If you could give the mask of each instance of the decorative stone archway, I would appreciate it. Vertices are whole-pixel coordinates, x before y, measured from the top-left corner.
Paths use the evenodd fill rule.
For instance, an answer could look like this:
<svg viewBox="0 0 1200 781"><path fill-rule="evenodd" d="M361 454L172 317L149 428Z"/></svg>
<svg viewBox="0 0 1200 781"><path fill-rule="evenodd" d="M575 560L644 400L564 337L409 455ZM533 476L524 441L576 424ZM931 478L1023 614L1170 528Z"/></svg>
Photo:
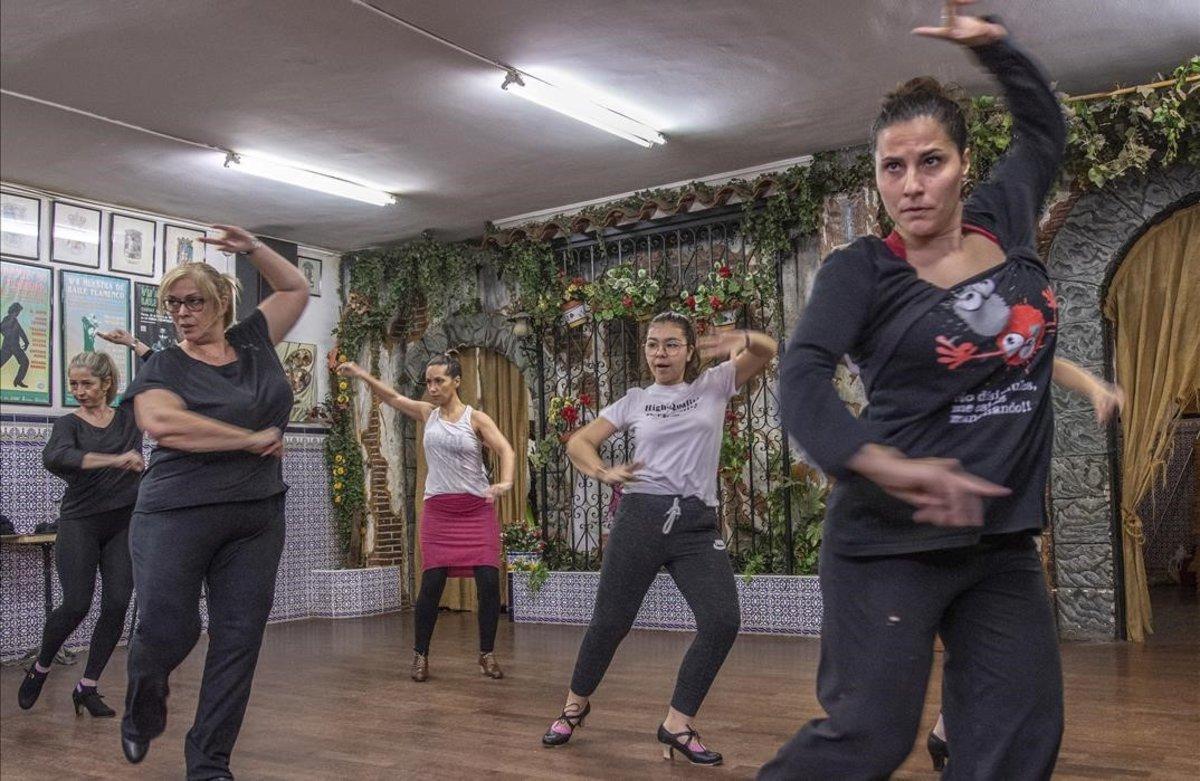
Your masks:
<svg viewBox="0 0 1200 781"><path fill-rule="evenodd" d="M1120 530L1114 497L1119 496L1115 436L1097 427L1086 400L1054 388L1056 418L1050 492L1055 592L1061 637L1072 639L1107 640L1124 636ZM1140 177L1130 177L1102 190L1090 192L1079 198L1054 238L1047 256L1047 266L1060 300L1059 354L1102 376L1111 377L1108 330L1101 314L1101 303L1112 275L1131 247L1146 230L1180 208L1200 200L1200 169L1182 165Z"/></svg>

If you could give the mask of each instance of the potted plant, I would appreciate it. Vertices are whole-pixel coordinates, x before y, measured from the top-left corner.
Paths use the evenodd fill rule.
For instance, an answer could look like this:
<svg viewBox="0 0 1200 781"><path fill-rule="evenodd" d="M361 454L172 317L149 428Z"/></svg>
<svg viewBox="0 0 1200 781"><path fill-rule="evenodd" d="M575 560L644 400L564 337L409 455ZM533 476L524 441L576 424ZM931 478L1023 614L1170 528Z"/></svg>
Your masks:
<svg viewBox="0 0 1200 781"><path fill-rule="evenodd" d="M508 524L503 527L501 536L508 572L523 572L527 574L530 591L536 594L549 578L549 570L543 559L545 544L539 529L527 520Z"/></svg>
<svg viewBox="0 0 1200 781"><path fill-rule="evenodd" d="M655 314L660 304L663 286L659 279L644 269L636 269L632 264L626 263L611 267L587 287L587 296L595 320L606 322L622 317L647 320Z"/></svg>
<svg viewBox="0 0 1200 781"><path fill-rule="evenodd" d="M591 406L592 398L587 394L582 394L578 399L571 396L554 396L549 400L547 415L547 422L551 431L561 442L565 443L583 421L584 408Z"/></svg>
<svg viewBox="0 0 1200 781"><path fill-rule="evenodd" d="M567 281L563 288L561 309L563 324L571 328L575 328L585 324L590 310L586 298L587 281L582 277L576 276Z"/></svg>
<svg viewBox="0 0 1200 781"><path fill-rule="evenodd" d="M717 331L731 328L736 324L740 310L746 305L761 300L763 288L766 283L765 273L756 267L748 267L739 271L728 264L722 264L712 269L694 291L683 291L680 295L680 308L700 321L712 325Z"/></svg>

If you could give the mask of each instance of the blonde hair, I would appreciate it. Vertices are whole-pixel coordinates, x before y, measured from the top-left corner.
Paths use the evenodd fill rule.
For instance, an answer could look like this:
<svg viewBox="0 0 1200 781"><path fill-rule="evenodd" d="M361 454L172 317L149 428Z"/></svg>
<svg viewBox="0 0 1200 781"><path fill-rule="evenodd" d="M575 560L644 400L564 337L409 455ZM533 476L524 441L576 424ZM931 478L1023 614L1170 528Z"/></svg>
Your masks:
<svg viewBox="0 0 1200 781"><path fill-rule="evenodd" d="M159 293L158 308L160 312L167 312L165 301L166 294L174 284L184 279L192 281L208 301L216 302L219 307L221 299L227 299L228 306L223 313L223 325L227 329L233 322L240 285L235 277L218 272L214 267L203 262L192 262L179 265L165 274L159 284Z"/></svg>
<svg viewBox="0 0 1200 781"><path fill-rule="evenodd" d="M108 353L100 352L81 352L73 357L69 364L68 371L75 369L85 369L103 383L106 379L110 382L106 391L106 403L110 405L117 395L118 374L115 362Z"/></svg>

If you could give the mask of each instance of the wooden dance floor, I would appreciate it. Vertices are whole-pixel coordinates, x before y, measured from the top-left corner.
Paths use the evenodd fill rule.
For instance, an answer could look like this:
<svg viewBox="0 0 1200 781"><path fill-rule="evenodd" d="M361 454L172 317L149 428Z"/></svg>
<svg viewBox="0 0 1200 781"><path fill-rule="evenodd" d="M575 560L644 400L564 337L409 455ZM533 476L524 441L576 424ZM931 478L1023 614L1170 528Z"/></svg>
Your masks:
<svg viewBox="0 0 1200 781"><path fill-rule="evenodd" d="M472 615L443 613L432 645L430 682L419 685L408 680L411 640L410 613L358 620L311 620L268 627L249 711L233 760L233 771L242 779L561 778L749 777L804 720L819 713L812 686L819 652L817 640L744 635L739 639L700 716L701 733L727 758L723 768L707 769L663 761L653 736L671 693L675 671L689 635L635 630L623 645L593 703L593 714L568 747L545 750L538 739L560 707L583 628L502 623L496 649L508 677L498 682L481 677L475 664L475 627ZM1056 778L1200 778L1200 648L1196 602L1159 612L1161 633L1146 646L1067 644L1063 649L1066 677L1067 727ZM83 668L56 666L37 705L27 713L16 706L20 669L5 668L0 677L0 774L5 779L176 779L182 777L182 741L194 713L204 640L173 677L169 728L139 767L127 766L120 753L117 721L74 716L68 692ZM935 779L923 748L924 734L936 715L939 683L935 672L920 740L897 778ZM124 689L125 648L118 649L101 684L110 704L120 712Z"/></svg>

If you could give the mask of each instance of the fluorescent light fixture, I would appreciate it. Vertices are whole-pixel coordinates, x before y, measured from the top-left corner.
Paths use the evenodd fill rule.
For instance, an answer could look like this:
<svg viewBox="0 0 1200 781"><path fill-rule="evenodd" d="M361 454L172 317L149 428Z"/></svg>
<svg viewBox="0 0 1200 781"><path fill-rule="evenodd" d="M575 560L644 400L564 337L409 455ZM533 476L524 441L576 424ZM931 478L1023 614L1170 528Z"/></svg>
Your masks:
<svg viewBox="0 0 1200 781"><path fill-rule="evenodd" d="M623 114L532 76L514 70L509 73L500 87L507 92L580 121L647 148L657 144L666 144L666 138L657 130Z"/></svg>
<svg viewBox="0 0 1200 781"><path fill-rule="evenodd" d="M393 194L336 176L309 170L261 156L229 152L224 163L225 167L284 183L379 206L391 205L397 201Z"/></svg>

